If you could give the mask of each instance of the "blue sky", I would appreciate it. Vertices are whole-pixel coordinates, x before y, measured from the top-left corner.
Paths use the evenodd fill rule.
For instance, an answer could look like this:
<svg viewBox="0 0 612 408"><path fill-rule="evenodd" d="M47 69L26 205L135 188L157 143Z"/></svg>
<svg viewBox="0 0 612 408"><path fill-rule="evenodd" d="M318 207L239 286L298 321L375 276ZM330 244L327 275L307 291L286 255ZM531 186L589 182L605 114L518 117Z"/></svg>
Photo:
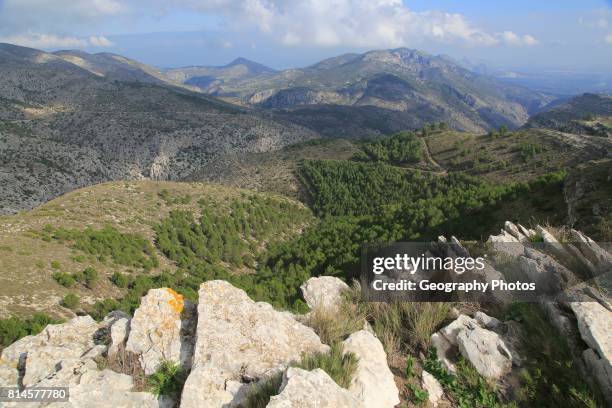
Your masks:
<svg viewBox="0 0 612 408"><path fill-rule="evenodd" d="M466 58L509 69L579 71L612 73L612 2L600 0L516 0L512 1L386 0L0 0L0 40L48 50L79 48L92 52L114 52L162 67L193 65L221 65L240 55L277 68L303 66L340 53L406 46L437 54L445 53L457 59Z"/></svg>

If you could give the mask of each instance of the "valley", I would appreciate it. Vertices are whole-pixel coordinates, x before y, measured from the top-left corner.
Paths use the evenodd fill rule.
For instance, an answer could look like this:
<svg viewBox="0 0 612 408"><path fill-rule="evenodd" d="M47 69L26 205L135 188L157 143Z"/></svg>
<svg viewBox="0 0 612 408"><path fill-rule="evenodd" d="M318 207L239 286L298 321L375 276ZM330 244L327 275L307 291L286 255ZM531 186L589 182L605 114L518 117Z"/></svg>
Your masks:
<svg viewBox="0 0 612 408"><path fill-rule="evenodd" d="M598 348L610 336L596 327L610 312L605 293L575 285L577 263L595 277L612 263L604 243L612 241L612 169L609 95L584 94L565 101L469 71L449 58L405 48L341 55L304 68L276 70L240 57L225 66L158 69L115 54L72 51L47 52L0 43L0 353L0 383L54 384L65 379L78 382L92 374L110 391L121 387L103 381L123 381L118 405L140 401L171 406L217 406L229 401L240 407L263 408L289 393L268 368L284 375L329 376L329 395L352 406L418 407L435 397L442 407L604 407L608 384L601 370L610 364ZM456 255L478 250L478 242L517 244L519 253L499 251L506 265L516 261L521 272L590 298L588 302L544 300L537 304L492 302L366 302L358 284L363 243L429 242L435 252L451 241ZM365 375L357 362L374 366L363 390L355 390L353 379ZM85 397L75 385L75 399ZM318 399L319 387L309 393Z"/></svg>

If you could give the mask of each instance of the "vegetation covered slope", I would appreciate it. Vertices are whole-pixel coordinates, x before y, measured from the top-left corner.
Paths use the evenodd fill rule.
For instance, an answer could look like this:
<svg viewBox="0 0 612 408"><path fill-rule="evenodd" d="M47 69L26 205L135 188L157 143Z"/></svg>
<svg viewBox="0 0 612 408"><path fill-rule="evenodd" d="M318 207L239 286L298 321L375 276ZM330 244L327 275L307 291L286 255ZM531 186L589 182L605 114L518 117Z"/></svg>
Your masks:
<svg viewBox="0 0 612 408"><path fill-rule="evenodd" d="M139 276L156 276L163 272L173 273L180 264L181 255L173 254L167 247L179 237L164 233L168 225L186 219L213 222L215 237L207 244L200 235L198 245L206 244L209 256L215 256L213 264L221 265L230 272L238 274L250 274L254 267L252 259L265 248L269 241L285 239L297 233L313 221L310 212L298 203L276 195L265 195L211 184L159 182L112 182L78 190L51 201L31 211L0 218L0 301L3 318L12 313L28 316L35 311L46 311L58 316L65 316L71 313L60 305L61 299L68 293L78 294L81 301L78 307L86 309L98 299L122 297L127 284ZM87 284L85 270L92 268L97 274L92 285ZM237 226L226 224L229 219L237 220ZM205 210L208 216L203 218Z"/></svg>

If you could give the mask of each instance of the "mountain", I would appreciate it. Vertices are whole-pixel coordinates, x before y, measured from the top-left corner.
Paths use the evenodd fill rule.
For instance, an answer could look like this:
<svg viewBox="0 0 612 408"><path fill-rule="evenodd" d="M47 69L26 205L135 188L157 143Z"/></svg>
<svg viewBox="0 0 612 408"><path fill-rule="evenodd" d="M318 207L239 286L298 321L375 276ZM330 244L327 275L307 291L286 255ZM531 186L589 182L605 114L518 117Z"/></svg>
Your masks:
<svg viewBox="0 0 612 408"><path fill-rule="evenodd" d="M0 202L0 213L9 213L34 206L73 189L104 181L120 179L180 179L197 170L214 156L234 151L265 151L318 136L314 132L281 119L277 119L223 102L213 97L166 84L157 78L155 71L109 54L92 55L61 52L56 54L0 43L0 182L4 188Z"/></svg>
<svg viewBox="0 0 612 408"><path fill-rule="evenodd" d="M196 66L164 70L164 74L169 80L194 86L207 93L215 94L222 85L228 82L253 78L262 75L273 74L278 71L261 64L240 57L226 65L217 67Z"/></svg>
<svg viewBox="0 0 612 408"><path fill-rule="evenodd" d="M468 70L447 57L435 56L416 50L401 48L400 49L372 51L361 54L347 54L325 60L306 68L285 70L278 72L249 72L243 75L227 75L221 80L211 74L203 74L198 81L204 91L238 103L265 108L291 111L305 107L373 107L386 110L398 121L415 123L418 128L428 121L443 121L460 130L480 131L504 125L514 128L524 124L530 115L551 101L551 97L483 75ZM171 76L173 80L194 83L176 76ZM353 115L360 116L358 109Z"/></svg>
<svg viewBox="0 0 612 408"><path fill-rule="evenodd" d="M550 128L569 133L606 137L612 137L612 95L585 93L559 104L554 104L549 108L531 117L525 125L526 128Z"/></svg>

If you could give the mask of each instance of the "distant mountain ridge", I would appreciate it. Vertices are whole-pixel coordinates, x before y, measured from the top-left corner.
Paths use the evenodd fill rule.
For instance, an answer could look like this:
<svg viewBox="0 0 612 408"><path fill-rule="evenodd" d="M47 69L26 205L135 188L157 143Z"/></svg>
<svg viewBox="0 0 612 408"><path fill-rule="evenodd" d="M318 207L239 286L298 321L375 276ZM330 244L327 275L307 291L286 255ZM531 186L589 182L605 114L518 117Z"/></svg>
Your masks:
<svg viewBox="0 0 612 408"><path fill-rule="evenodd" d="M377 50L359 54L346 54L330 58L304 68L258 72L246 68L237 74L231 64L223 68L198 68L197 76L193 68L171 70L165 73L173 80L199 87L204 92L223 97L228 101L271 109L285 109L292 110L310 106L327 106L374 107L391 111L398 121L406 121L405 117L419 118L425 111L428 121L445 121L457 129L479 131L503 125L517 127L525 123L530 115L554 99L546 95L500 81L492 77L472 72L445 56L434 56L418 50L400 48L391 50ZM417 127L425 123L417 121Z"/></svg>

